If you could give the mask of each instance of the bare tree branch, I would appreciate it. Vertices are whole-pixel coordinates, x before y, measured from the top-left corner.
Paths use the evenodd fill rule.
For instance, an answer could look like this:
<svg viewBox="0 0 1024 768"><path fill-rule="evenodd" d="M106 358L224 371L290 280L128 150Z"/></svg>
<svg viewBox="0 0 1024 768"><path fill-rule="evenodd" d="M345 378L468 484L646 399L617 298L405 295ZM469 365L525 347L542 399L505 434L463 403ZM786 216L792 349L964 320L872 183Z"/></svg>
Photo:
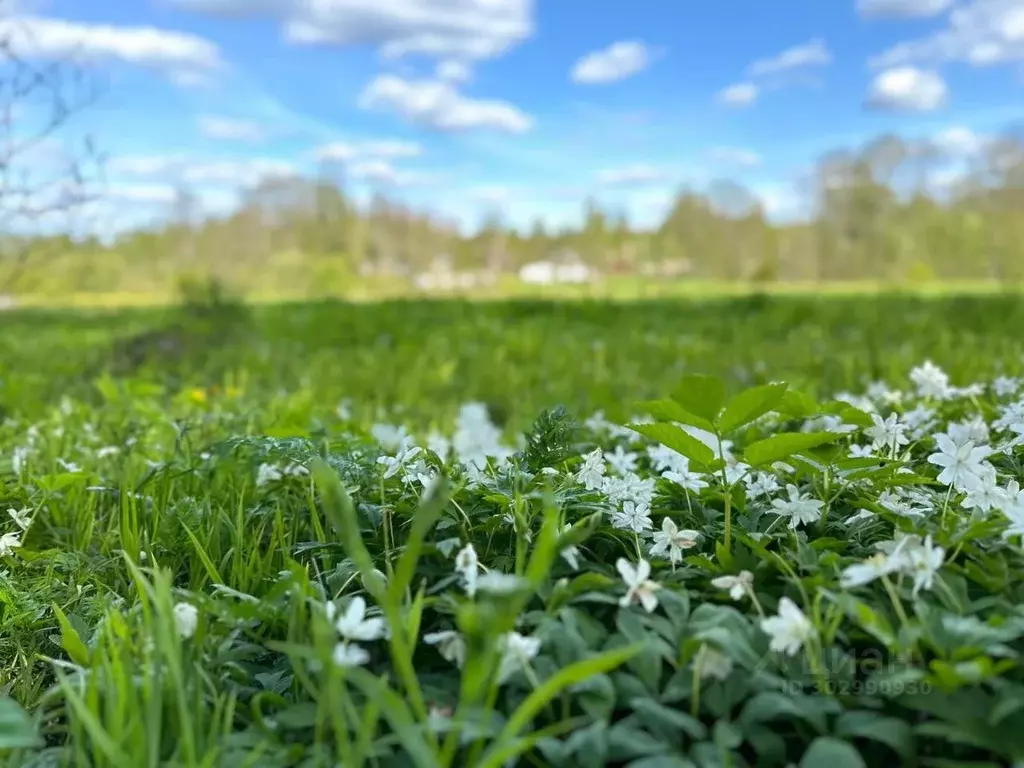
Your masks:
<svg viewBox="0 0 1024 768"><path fill-rule="evenodd" d="M34 61L31 30L17 27L17 17L12 17L0 2L0 18L5 18L7 31L0 39L0 292L11 291L32 264L56 254L52 244L42 245L38 237L41 227L61 219L62 229L69 232L75 216L99 198L104 159L88 135L75 146L58 136L73 117L95 104L102 91L95 71L71 57L49 62Z"/></svg>

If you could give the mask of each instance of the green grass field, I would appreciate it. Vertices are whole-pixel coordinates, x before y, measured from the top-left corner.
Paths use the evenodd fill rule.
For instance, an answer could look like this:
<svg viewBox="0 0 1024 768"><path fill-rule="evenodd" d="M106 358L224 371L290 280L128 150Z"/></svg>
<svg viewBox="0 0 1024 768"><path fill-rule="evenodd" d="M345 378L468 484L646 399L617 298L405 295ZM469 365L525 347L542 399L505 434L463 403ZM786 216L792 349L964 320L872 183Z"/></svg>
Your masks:
<svg viewBox="0 0 1024 768"><path fill-rule="evenodd" d="M33 308L0 314L0 530L0 764L18 766L332 768L336 766L630 766L638 768L745 766L998 766L1024 762L1024 581L1021 437L1024 432L1024 301L1016 292L930 295L854 292L727 295L697 292L687 297L424 301L183 306L157 309Z"/></svg>

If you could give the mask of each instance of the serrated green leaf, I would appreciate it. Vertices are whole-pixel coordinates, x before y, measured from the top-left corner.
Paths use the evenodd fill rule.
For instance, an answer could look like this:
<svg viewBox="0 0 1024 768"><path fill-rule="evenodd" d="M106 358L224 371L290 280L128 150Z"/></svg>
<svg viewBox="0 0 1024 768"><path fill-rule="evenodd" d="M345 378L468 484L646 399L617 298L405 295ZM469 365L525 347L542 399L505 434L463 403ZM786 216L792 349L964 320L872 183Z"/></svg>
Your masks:
<svg viewBox="0 0 1024 768"><path fill-rule="evenodd" d="M676 422L696 427L714 433L715 425L707 419L692 413L673 400L666 399L651 401L644 401L637 404L638 408L660 422Z"/></svg>
<svg viewBox="0 0 1024 768"><path fill-rule="evenodd" d="M743 454L744 461L754 467L767 465L787 458L795 454L832 442L838 438L837 434L828 432L800 433L794 432L775 435L748 445Z"/></svg>
<svg viewBox="0 0 1024 768"><path fill-rule="evenodd" d="M686 410L711 422L716 421L726 399L726 390L724 382L715 376L700 374L691 374L684 377L672 393L671 398Z"/></svg>
<svg viewBox="0 0 1024 768"><path fill-rule="evenodd" d="M726 404L719 419L719 428L723 434L731 432L749 424L761 416L769 412L779 404L788 388L786 383L775 383L747 389L732 397Z"/></svg>
<svg viewBox="0 0 1024 768"><path fill-rule="evenodd" d="M636 424L630 425L630 429L660 443L684 456L699 467L692 467L696 469L705 469L715 461L716 457L713 450L708 446L679 427L669 424L658 423L654 424Z"/></svg>

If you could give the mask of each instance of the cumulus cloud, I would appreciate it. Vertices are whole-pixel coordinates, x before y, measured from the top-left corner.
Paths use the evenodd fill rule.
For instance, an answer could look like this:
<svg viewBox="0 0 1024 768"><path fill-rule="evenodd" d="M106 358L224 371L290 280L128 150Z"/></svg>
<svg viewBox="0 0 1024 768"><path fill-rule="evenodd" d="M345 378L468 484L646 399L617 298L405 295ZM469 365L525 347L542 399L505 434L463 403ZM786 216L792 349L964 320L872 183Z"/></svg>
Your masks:
<svg viewBox="0 0 1024 768"><path fill-rule="evenodd" d="M533 119L514 105L500 100L476 99L463 95L450 83L434 80L406 80L394 75L381 75L371 82L360 95L359 104L361 108L395 111L411 122L444 131L463 131L475 129L490 129L511 133L525 133L533 127Z"/></svg>
<svg viewBox="0 0 1024 768"><path fill-rule="evenodd" d="M387 57L421 54L443 58L456 57L471 60L482 60L499 56L533 35L534 0L316 0L172 0L177 6L214 15L237 18L268 17L280 20L286 40L296 44L349 45L366 45L376 47Z"/></svg>
<svg viewBox="0 0 1024 768"><path fill-rule="evenodd" d="M950 9L954 4L955 0L858 0L857 5L858 14L866 18L925 18L938 15Z"/></svg>
<svg viewBox="0 0 1024 768"><path fill-rule="evenodd" d="M262 142L266 137L266 131L259 125L252 122L212 115L203 115L198 118L198 125L201 133L211 139L252 143Z"/></svg>
<svg viewBox="0 0 1024 768"><path fill-rule="evenodd" d="M570 77L573 82L581 84L602 84L620 81L636 75L648 67L652 59L652 53L642 41L621 41L614 43L603 49L589 53L578 60L570 71Z"/></svg>
<svg viewBox="0 0 1024 768"><path fill-rule="evenodd" d="M832 55L824 40L818 38L810 40L806 43L788 48L775 56L755 61L748 69L750 76L758 77L778 74L794 70L827 65L832 62Z"/></svg>
<svg viewBox="0 0 1024 768"><path fill-rule="evenodd" d="M761 164L761 157L755 152L745 149L733 147L715 147L708 153L710 158L715 162L749 168L756 167Z"/></svg>
<svg viewBox="0 0 1024 768"><path fill-rule="evenodd" d="M974 66L985 66L1024 61L1024 0L972 0L951 12L946 27L931 35L922 38L902 42L870 60L870 64L877 68L890 68L918 62L938 63L948 61L965 62Z"/></svg>
<svg viewBox="0 0 1024 768"><path fill-rule="evenodd" d="M114 61L147 68L160 73L179 83L197 83L206 80L224 65L218 47L211 42L196 35L165 30L150 26L119 26L83 23L31 16L9 16L0 19L0 38L6 40L13 50L22 56L52 59L69 59L81 61Z"/></svg>
<svg viewBox="0 0 1024 768"><path fill-rule="evenodd" d="M719 103L729 106L739 107L753 104L756 100L759 94L759 89L756 84L748 82L744 82L729 86L718 93L716 97Z"/></svg>
<svg viewBox="0 0 1024 768"><path fill-rule="evenodd" d="M876 76L870 88L867 99L867 105L879 110L910 112L926 112L938 109L945 105L948 100L948 87L940 75L936 72L909 67L897 67L883 72Z"/></svg>
<svg viewBox="0 0 1024 768"><path fill-rule="evenodd" d="M637 186L662 182L668 180L668 174L662 169L655 166L643 164L635 164L622 167L603 170L597 174L598 181L602 184L609 186Z"/></svg>

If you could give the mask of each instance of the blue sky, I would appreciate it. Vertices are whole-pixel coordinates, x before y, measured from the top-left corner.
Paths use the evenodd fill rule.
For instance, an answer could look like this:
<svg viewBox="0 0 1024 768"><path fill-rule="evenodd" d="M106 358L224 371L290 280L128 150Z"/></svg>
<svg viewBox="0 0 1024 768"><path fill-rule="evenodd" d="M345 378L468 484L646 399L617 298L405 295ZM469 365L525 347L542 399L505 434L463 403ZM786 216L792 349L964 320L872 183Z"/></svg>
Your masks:
<svg viewBox="0 0 1024 768"><path fill-rule="evenodd" d="M1024 0L718 0L712 3L679 0L97 0L21 0L15 16L1 22L38 59L58 57L71 51L103 70L106 86L100 102L75 118L65 140L88 132L108 156L109 215L121 226L168 213L175 187L186 185L211 210L230 210L241 187L264 174L312 171L324 157L362 199L377 189L471 225L499 203L511 221L524 226L538 215L553 225L575 221L587 193L644 225L657 221L680 184L700 185L721 176L739 179L764 199L772 216L793 216L803 209L797 181L821 152L891 131L917 138L952 137L961 153L1024 115Z"/></svg>

